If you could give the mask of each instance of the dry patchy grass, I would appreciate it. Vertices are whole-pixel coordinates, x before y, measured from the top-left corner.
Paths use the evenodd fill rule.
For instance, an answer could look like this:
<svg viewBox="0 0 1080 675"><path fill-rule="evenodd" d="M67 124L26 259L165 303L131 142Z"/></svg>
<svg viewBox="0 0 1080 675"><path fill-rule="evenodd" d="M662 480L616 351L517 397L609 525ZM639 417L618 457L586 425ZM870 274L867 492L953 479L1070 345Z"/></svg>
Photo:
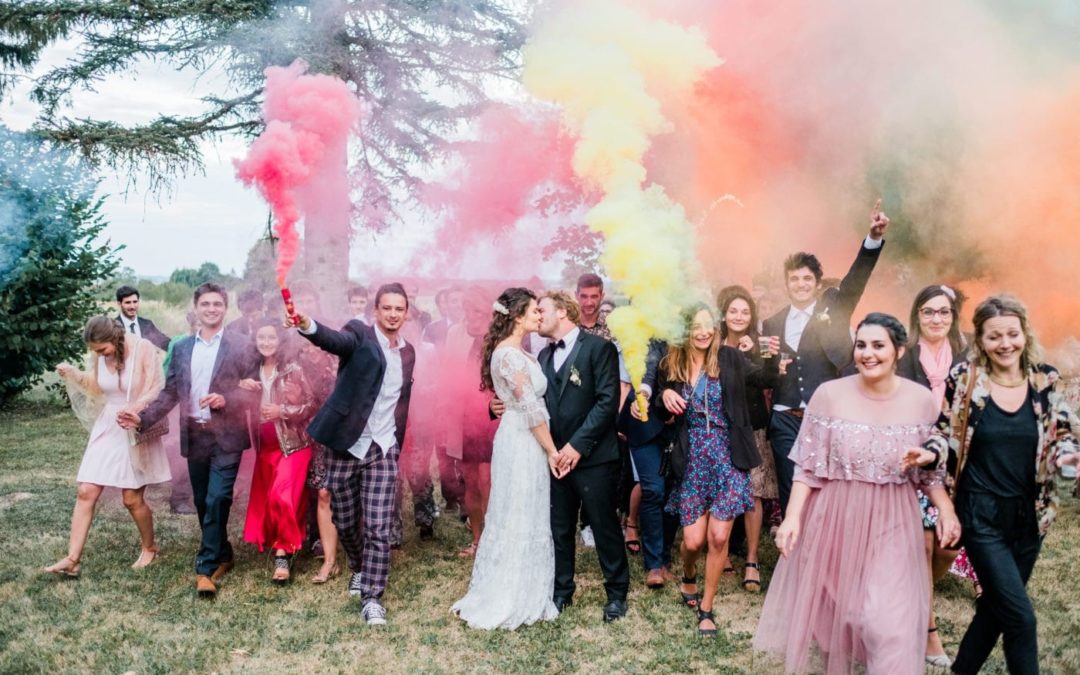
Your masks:
<svg viewBox="0 0 1080 675"><path fill-rule="evenodd" d="M602 585L594 553L579 553L580 589L574 605L559 620L510 633L471 631L448 613L448 608L466 589L471 564L455 555L468 536L456 519L441 519L434 543L418 543L411 530L404 550L394 553L390 585L385 598L391 624L385 629L366 628L340 577L322 588L305 582L317 563L299 559L295 583L283 589L269 585L269 562L248 545L237 545L238 568L227 577L216 602L194 598L192 569L198 529L193 517L170 515L162 487L148 491L164 556L160 562L138 573L128 568L138 553L136 532L116 494L104 501L92 531L80 581L59 581L38 571L63 555L74 496L73 480L86 437L66 409L38 400L0 414L0 672L381 672L618 672L641 672L778 673L778 663L749 650L762 598L742 592L736 578L724 579L717 605L720 638L710 642L697 640L692 612L679 606L674 588L652 593L643 587L640 557L632 561L634 581L628 618L608 626L601 622ZM1080 596L1075 581L1080 555L1074 545L1080 532L1080 506L1072 500L1048 538L1031 585L1038 613L1042 666L1047 673L1080 673ZM948 650L953 653L973 609L970 585L950 578L939 585L939 624ZM232 541L239 542L244 506L242 499L233 509ZM999 647L985 672L1005 673ZM776 554L768 545L763 553L766 582Z"/></svg>

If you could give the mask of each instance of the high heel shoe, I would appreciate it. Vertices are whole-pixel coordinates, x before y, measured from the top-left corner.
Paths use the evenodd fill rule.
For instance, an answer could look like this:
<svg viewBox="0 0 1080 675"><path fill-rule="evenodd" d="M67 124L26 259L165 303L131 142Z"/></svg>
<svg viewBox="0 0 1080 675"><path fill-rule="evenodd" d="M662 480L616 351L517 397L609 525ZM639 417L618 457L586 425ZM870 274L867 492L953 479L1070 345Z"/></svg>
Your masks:
<svg viewBox="0 0 1080 675"><path fill-rule="evenodd" d="M71 559L69 556L50 566L44 568L44 571L57 576L69 578L76 578L80 577L81 567L80 561Z"/></svg>
<svg viewBox="0 0 1080 675"><path fill-rule="evenodd" d="M281 586L288 584L291 578L291 570L292 556L287 554L285 555L276 555L273 557L274 569L271 579L273 584Z"/></svg>
<svg viewBox="0 0 1080 675"><path fill-rule="evenodd" d="M320 572L312 576L310 580L311 583L318 585L327 583L330 579L335 578L340 574L340 567L335 563L328 572L324 574Z"/></svg>
<svg viewBox="0 0 1080 675"><path fill-rule="evenodd" d="M138 559L131 565L132 569L142 569L148 566L157 560L160 551L158 547L156 546L151 549L146 549L142 550Z"/></svg>

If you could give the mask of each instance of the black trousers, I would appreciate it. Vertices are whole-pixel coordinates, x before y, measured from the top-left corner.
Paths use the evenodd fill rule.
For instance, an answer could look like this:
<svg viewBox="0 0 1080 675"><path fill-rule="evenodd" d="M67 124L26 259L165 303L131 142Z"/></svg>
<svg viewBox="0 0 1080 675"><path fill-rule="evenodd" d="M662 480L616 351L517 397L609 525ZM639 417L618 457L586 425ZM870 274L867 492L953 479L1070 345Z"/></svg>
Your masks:
<svg viewBox="0 0 1080 675"><path fill-rule="evenodd" d="M614 461L594 466L577 468L562 479L551 479L551 526L554 544L555 560L554 597L572 598L576 587L574 580L578 516L580 510L586 515L594 536L608 601L626 599L629 586L629 568L617 511L620 471L620 462Z"/></svg>
<svg viewBox="0 0 1080 675"><path fill-rule="evenodd" d="M993 494L961 491L957 494L956 506L962 529L962 542L984 592L977 602L975 614L961 642L952 670L958 673L977 673L983 666L999 637L1003 635L1003 645L1008 671L1013 675L1035 674L1039 673L1035 612L1025 589L1041 547L1035 511L1034 498L999 498Z"/></svg>
<svg viewBox="0 0 1080 675"><path fill-rule="evenodd" d="M773 452L776 470L781 511L782 515L786 514L786 510L790 497L792 486L795 465L789 458L790 451L794 445L801 427L802 418L788 411L778 411L774 410L771 415L768 432L768 436Z"/></svg>

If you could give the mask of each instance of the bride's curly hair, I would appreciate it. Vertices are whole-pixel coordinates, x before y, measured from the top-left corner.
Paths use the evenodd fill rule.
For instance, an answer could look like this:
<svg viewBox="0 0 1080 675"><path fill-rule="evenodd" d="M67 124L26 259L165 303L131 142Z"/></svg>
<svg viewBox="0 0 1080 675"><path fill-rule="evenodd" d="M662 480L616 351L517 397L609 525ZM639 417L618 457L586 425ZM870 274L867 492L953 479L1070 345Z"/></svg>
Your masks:
<svg viewBox="0 0 1080 675"><path fill-rule="evenodd" d="M528 288L515 287L504 290L492 307L492 319L483 341L481 356L481 391L494 391L490 365L491 356L496 346L510 335L515 327L516 320L524 315L531 302L537 299L536 295Z"/></svg>

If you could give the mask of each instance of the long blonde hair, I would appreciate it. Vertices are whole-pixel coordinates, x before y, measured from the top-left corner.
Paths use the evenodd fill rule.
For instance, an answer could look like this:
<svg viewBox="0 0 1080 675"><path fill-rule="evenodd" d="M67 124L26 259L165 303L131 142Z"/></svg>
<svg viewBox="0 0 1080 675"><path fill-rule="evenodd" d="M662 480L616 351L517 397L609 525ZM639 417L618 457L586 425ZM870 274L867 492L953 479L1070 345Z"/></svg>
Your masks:
<svg viewBox="0 0 1080 675"><path fill-rule="evenodd" d="M717 379L720 374L719 354L722 340L719 330L715 328L715 316L713 310L703 303L698 303L683 311L685 334L682 342L671 345L667 353L660 363L660 367L668 379L675 382L691 383L693 365L692 354L694 348L691 344L692 325L697 314L703 310L708 312L714 323L714 333L711 341L705 353L704 366L704 371L710 379Z"/></svg>

